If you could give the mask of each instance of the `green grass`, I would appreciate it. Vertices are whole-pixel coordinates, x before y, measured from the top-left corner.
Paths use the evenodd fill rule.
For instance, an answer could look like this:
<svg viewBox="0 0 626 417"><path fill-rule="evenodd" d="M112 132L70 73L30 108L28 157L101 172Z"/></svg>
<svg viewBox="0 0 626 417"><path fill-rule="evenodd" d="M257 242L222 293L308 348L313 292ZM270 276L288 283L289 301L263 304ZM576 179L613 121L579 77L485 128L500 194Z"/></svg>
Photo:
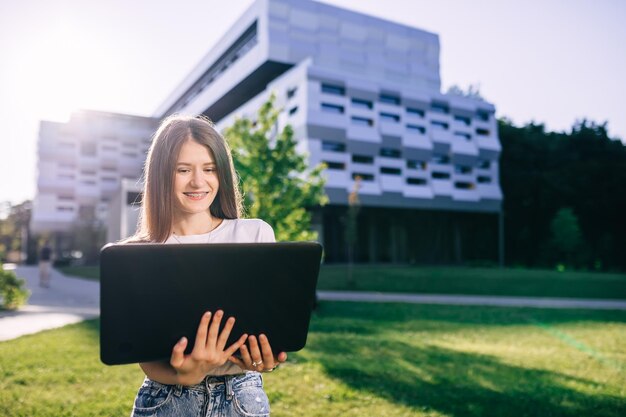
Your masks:
<svg viewBox="0 0 626 417"><path fill-rule="evenodd" d="M323 302L313 318L307 348L290 356L290 360L274 373L265 375L266 389L270 398L273 417L320 416L554 416L626 416L626 312L493 308L475 307ZM25 416L111 416L128 415L143 375L137 366L106 367L98 361L98 320L0 343L0 415L8 417Z"/></svg>
<svg viewBox="0 0 626 417"><path fill-rule="evenodd" d="M561 272L546 270L451 267L433 267L386 265L355 265L353 274L356 285L351 286L348 281L348 269L346 265L323 265L319 275L318 290L344 290L444 294L497 295L516 296L582 298L626 299L626 274L566 271ZM60 269L63 273L95 280L99 280L99 267L68 267Z"/></svg>
<svg viewBox="0 0 626 417"><path fill-rule="evenodd" d="M98 266L69 266L67 267L56 267L57 270L68 276L72 276L98 281L100 276L100 271Z"/></svg>

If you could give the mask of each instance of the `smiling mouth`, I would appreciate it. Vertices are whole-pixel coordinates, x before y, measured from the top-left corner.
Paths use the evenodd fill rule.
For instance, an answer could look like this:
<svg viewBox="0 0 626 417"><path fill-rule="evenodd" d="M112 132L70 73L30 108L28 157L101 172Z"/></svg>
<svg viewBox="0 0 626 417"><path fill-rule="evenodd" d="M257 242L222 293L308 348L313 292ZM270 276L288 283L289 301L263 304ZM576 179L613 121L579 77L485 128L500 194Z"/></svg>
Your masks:
<svg viewBox="0 0 626 417"><path fill-rule="evenodd" d="M204 198L207 194L208 196L208 192L184 192L183 194L191 198L191 199L198 200Z"/></svg>

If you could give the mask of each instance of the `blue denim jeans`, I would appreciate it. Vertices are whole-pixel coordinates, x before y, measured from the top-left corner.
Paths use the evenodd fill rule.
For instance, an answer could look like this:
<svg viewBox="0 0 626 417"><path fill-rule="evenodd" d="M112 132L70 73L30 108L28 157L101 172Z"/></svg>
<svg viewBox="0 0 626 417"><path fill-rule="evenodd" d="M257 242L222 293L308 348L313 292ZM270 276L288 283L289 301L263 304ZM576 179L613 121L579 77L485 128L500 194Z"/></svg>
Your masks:
<svg viewBox="0 0 626 417"><path fill-rule="evenodd" d="M264 391L261 374L257 372L248 372L240 375L215 377L207 376L202 383L192 386L165 385L146 378L137 395L132 412L131 417L230 417L253 416L270 416L268 397Z"/></svg>

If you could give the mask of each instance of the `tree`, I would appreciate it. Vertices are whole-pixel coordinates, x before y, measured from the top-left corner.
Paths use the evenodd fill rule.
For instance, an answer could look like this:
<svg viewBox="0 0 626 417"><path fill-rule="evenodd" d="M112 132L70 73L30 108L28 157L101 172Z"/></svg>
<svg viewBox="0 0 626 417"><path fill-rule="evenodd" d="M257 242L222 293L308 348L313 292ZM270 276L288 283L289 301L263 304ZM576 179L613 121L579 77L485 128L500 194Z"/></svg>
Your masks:
<svg viewBox="0 0 626 417"><path fill-rule="evenodd" d="M278 117L281 111L275 107L275 98L273 94L260 108L255 121L245 118L238 118L233 125L225 130L225 136L232 149L235 168L241 178L245 213L246 217L261 218L273 226L278 241L316 240L318 234L311 230L311 213L306 209L325 204L327 200L324 190L325 179L321 176L325 165L321 164L311 169L307 165L306 156L297 152L293 129L289 124L279 131L278 126Z"/></svg>
<svg viewBox="0 0 626 417"><path fill-rule="evenodd" d="M578 219L571 208L567 207L559 210L552 221L550 227L552 235L551 244L554 249L558 261L563 262L571 266L577 263L577 258L583 246L583 241Z"/></svg>

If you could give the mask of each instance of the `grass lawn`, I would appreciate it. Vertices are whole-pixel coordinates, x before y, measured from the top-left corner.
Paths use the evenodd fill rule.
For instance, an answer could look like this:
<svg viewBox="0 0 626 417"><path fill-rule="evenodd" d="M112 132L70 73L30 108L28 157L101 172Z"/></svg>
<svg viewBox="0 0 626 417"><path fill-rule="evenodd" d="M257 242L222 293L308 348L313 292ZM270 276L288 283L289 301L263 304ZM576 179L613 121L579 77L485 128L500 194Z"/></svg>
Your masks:
<svg viewBox="0 0 626 417"><path fill-rule="evenodd" d="M290 356L290 360L277 371L265 376L266 388L272 404L272 416L506 416L626 416L626 311L590 311L419 305L323 302L313 317L307 348ZM137 366L105 367L98 360L98 320L91 321L0 343L0 415L7 417L28 416L120 416L129 414L135 394L143 375Z"/></svg>
<svg viewBox="0 0 626 417"><path fill-rule="evenodd" d="M318 290L344 290L446 294L498 295L521 296L626 299L626 274L566 271L562 272L546 270L451 267L436 267L381 265L358 265L354 267L355 286L348 285L347 265L323 265L319 277ZM90 279L99 279L99 267L69 267L59 269L66 274L80 276Z"/></svg>

